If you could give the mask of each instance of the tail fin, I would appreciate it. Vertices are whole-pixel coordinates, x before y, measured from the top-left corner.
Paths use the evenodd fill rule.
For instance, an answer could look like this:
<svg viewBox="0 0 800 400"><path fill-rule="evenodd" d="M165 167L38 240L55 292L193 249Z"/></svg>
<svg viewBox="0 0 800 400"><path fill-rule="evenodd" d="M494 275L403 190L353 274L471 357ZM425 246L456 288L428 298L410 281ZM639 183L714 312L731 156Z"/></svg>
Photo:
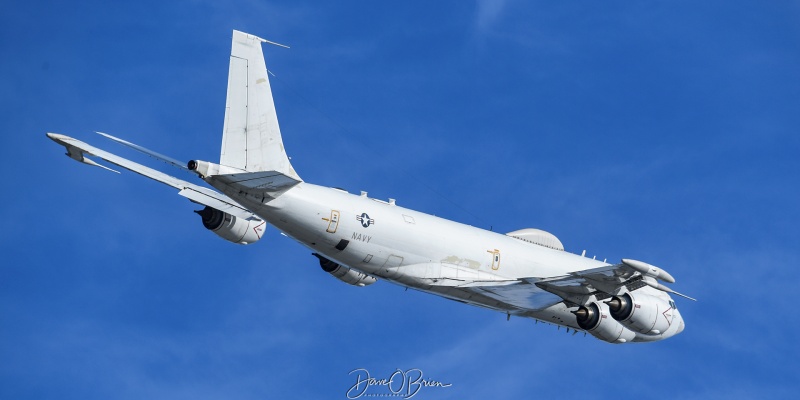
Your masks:
<svg viewBox="0 0 800 400"><path fill-rule="evenodd" d="M228 82L226 106L220 164L250 172L275 171L300 181L301 179L294 170L284 149L261 45L265 40L258 37L234 30L233 33Z"/></svg>

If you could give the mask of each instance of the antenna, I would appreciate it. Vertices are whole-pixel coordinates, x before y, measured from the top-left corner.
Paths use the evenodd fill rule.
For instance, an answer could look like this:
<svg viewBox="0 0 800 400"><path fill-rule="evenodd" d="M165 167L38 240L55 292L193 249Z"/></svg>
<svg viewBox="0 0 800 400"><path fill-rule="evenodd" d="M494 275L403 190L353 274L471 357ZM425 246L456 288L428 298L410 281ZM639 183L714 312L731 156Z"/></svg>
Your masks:
<svg viewBox="0 0 800 400"><path fill-rule="evenodd" d="M235 30L234 31L234 32L238 32L243 34L247 36L249 38L254 38L262 42L274 45L285 48L290 48L289 46L285 45L275 42L267 40L251 34Z"/></svg>
<svg viewBox="0 0 800 400"><path fill-rule="evenodd" d="M274 42L262 38L258 38L263 42L281 47L289 49L290 48L289 46Z"/></svg>

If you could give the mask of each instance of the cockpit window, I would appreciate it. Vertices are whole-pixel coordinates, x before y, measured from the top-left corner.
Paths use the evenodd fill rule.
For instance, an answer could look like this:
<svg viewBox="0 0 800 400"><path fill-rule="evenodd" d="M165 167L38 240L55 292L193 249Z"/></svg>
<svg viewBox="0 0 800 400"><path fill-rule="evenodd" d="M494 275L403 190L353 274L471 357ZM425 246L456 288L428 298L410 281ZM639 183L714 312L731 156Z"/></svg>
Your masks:
<svg viewBox="0 0 800 400"><path fill-rule="evenodd" d="M670 300L669 303L672 308L673 309L677 309L676 304L675 305L674 301Z"/></svg>

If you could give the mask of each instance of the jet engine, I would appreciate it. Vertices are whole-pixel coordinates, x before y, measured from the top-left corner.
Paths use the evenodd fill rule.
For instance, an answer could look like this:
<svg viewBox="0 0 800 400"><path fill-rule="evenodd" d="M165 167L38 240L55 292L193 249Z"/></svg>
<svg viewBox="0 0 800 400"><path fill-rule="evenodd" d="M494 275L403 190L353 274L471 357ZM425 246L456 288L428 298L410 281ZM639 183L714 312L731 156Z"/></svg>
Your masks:
<svg viewBox="0 0 800 400"><path fill-rule="evenodd" d="M644 294L634 294L629 292L622 295L614 296L607 302L611 315L615 320L620 322L631 330L645 334L659 334L664 332L669 326L669 322L666 317L659 318L660 314L671 308L667 302L656 297Z"/></svg>
<svg viewBox="0 0 800 400"><path fill-rule="evenodd" d="M376 282L376 278L335 262L324 257L317 253L313 253L319 260L322 269L338 279L348 284L361 287L370 285Z"/></svg>
<svg viewBox="0 0 800 400"><path fill-rule="evenodd" d="M577 322L580 328L585 330L597 338L610 343L623 343L631 341L635 338L636 334L623 326L620 322L608 317L608 308L604 303L593 302L579 308L571 313L576 315Z"/></svg>
<svg viewBox="0 0 800 400"><path fill-rule="evenodd" d="M249 244L258 241L261 237L266 226L265 222L259 219L247 220L239 218L211 207L206 206L203 210L194 211L202 217L203 226L217 235L228 241L239 244Z"/></svg>

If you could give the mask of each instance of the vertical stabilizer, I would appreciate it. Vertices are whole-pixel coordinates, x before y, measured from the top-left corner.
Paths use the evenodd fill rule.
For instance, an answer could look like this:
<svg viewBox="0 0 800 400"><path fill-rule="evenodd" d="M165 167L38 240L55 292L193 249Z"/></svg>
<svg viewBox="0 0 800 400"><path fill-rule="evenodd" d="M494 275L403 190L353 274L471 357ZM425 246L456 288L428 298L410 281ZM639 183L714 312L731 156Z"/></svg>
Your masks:
<svg viewBox="0 0 800 400"><path fill-rule="evenodd" d="M275 171L297 180L301 180L291 165L284 149L261 45L265 40L258 37L234 30L233 35L229 71L226 106L220 164L250 172Z"/></svg>

